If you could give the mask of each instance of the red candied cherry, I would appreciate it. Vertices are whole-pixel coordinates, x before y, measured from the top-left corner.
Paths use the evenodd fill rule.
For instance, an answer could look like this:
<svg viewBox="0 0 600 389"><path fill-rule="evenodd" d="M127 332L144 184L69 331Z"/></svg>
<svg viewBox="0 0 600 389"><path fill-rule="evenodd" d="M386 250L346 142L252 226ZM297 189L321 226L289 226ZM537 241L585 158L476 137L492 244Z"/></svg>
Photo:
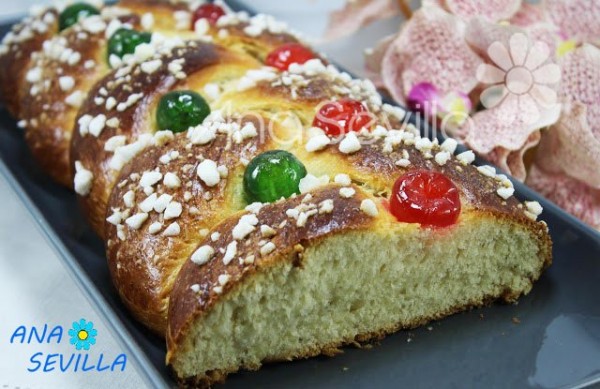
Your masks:
<svg viewBox="0 0 600 389"><path fill-rule="evenodd" d="M323 130L329 135L335 136L353 131L359 131L364 128L369 126L373 120L373 116L361 102L350 99L340 99L342 100L328 102L321 107L314 119L312 125Z"/></svg>
<svg viewBox="0 0 600 389"><path fill-rule="evenodd" d="M281 46L269 53L265 61L266 65L276 68L282 71L286 71L292 63L303 64L309 60L315 58L314 52L308 48L298 43L289 43Z"/></svg>
<svg viewBox="0 0 600 389"><path fill-rule="evenodd" d="M454 183L442 173L423 170L409 171L397 179L394 185L390 203L390 211L400 222L417 223L428 226L443 227L454 224L458 218L461 210L461 204L458 190Z"/></svg>
<svg viewBox="0 0 600 389"><path fill-rule="evenodd" d="M192 18L191 29L194 30L196 22L201 19L207 19L210 25L215 25L221 16L225 15L225 12L223 8L214 4L208 3L202 5L198 7L194 13Z"/></svg>

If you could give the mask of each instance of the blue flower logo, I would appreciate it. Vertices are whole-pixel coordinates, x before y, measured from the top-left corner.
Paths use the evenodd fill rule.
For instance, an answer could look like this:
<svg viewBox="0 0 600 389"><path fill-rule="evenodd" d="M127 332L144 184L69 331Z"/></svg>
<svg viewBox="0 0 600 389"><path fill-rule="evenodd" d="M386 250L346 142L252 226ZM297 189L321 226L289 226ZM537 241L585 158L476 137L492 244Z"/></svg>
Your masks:
<svg viewBox="0 0 600 389"><path fill-rule="evenodd" d="M95 344L96 340L97 330L93 328L93 322L87 322L83 318L78 322L73 322L72 329L69 329L68 334L71 336L70 340L70 344L74 344L77 350L89 350L90 346Z"/></svg>

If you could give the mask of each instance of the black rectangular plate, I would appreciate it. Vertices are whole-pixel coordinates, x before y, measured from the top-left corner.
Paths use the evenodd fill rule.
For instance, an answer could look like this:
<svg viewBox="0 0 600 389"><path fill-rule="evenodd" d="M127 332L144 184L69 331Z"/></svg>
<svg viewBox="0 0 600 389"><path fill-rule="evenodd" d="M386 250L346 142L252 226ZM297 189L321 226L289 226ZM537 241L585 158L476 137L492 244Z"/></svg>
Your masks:
<svg viewBox="0 0 600 389"><path fill-rule="evenodd" d="M228 377L225 387L284 387L288 388L319 387L325 388L338 387L372 388L395 387L425 388L440 387L499 387L578 387L600 382L600 234L564 212L523 185L515 182L517 196L523 199L538 200L544 207L543 219L548 223L554 242L554 264L535 285L532 292L516 305L495 305L452 316L412 331L400 331L368 349L347 348L336 358L320 357L285 363L267 364L257 372L242 372ZM156 387L173 386L174 382L164 365L165 345L163 340L151 334L133 319L122 304L111 282L106 264L103 243L92 231L83 218L73 193L51 181L35 164L25 144L22 132L5 110L0 110L0 170L25 204L79 286L103 317L105 322L149 385ZM2 25L0 31L2 36L8 31L9 25Z"/></svg>

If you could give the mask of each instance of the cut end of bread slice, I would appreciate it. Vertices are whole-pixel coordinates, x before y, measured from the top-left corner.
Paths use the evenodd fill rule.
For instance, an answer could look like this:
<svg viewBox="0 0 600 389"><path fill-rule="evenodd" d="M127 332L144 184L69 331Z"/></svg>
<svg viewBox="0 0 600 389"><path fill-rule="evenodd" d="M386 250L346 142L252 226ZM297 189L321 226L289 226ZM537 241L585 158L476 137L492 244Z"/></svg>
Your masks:
<svg viewBox="0 0 600 389"><path fill-rule="evenodd" d="M328 352L342 345L370 339L404 328L411 328L448 315L498 299L512 301L531 290L533 283L551 262L549 238L542 224L520 222L483 212L469 212L455 227L438 230L424 229L417 225L378 220L375 227L354 230L340 229L320 238L301 242L304 248L300 256L293 250L256 266L251 277L242 277L214 303L207 302L185 325L170 329L168 362L182 381L194 385L204 385L221 380L229 373L242 369L257 369L264 362L308 357ZM182 299L176 292L171 301L175 312Z"/></svg>

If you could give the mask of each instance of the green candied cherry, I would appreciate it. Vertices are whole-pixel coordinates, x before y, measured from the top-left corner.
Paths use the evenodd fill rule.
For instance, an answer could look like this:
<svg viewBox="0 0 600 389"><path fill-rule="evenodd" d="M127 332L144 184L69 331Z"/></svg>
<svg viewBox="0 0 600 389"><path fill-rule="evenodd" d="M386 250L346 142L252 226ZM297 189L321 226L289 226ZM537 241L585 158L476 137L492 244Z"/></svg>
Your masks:
<svg viewBox="0 0 600 389"><path fill-rule="evenodd" d="M209 106L203 97L194 91L184 90L170 92L164 95L159 102L156 115L159 130L169 130L173 132L182 132L203 122L205 118L209 115L211 111Z"/></svg>
<svg viewBox="0 0 600 389"><path fill-rule="evenodd" d="M100 11L92 5L82 2L77 2L67 7L60 13L59 20L59 28L61 31L72 26L77 23L80 19L88 17L92 15L99 15Z"/></svg>
<svg viewBox="0 0 600 389"><path fill-rule="evenodd" d="M255 157L248 165L245 171L243 180L245 192L250 202L274 202L282 197L286 198L296 193L299 194L299 184L301 179L306 176L307 172L305 167L299 159L289 152L281 150L271 150L263 153Z"/></svg>
<svg viewBox="0 0 600 389"><path fill-rule="evenodd" d="M146 32L142 32L125 28L120 28L112 34L108 42L107 60L111 55L115 55L120 58L122 58L127 54L133 54L137 46L143 43L150 43L153 34Z"/></svg>

